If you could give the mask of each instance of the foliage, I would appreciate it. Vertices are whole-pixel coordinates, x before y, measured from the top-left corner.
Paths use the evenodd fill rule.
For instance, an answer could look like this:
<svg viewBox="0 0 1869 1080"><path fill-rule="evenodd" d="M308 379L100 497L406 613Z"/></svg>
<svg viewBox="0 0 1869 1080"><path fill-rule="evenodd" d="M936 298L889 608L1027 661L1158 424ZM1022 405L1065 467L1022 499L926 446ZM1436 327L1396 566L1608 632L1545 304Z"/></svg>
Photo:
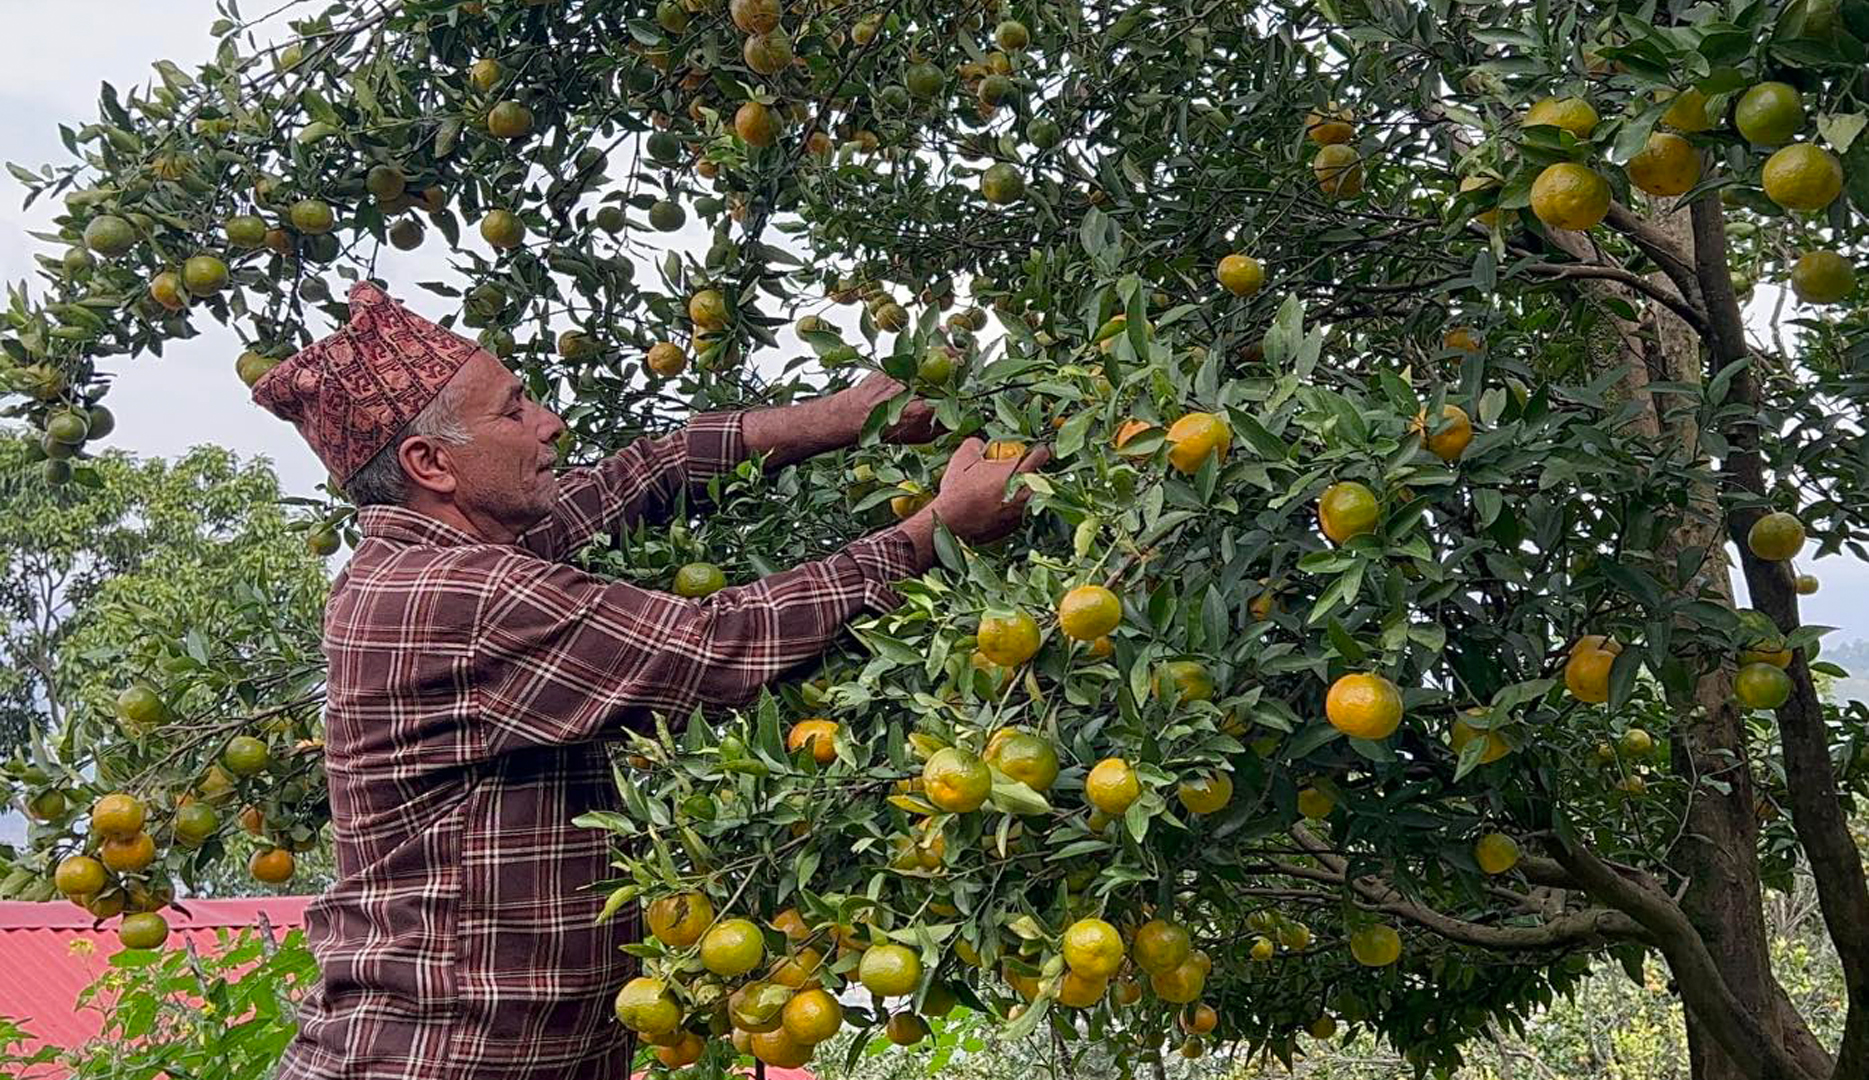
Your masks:
<svg viewBox="0 0 1869 1080"><path fill-rule="evenodd" d="M911 1001L848 1011L861 1033L946 985L1017 1039L1038 1031L1136 1068L1181 1040L1167 1000L1066 1011L1062 935L1075 919L1181 921L1204 951L1218 1044L1287 1060L1323 1014L1422 1072L1458 1069L1475 1037L1521 1029L1607 953L1633 971L1658 951L1686 1003L1704 1077L1860 1075L1869 1068L1869 897L1847 819L1866 781L1862 708L1821 705L1810 682L1824 628L1800 626L1791 574L1745 541L1766 510L1795 511L1816 549L1866 551L1865 320L1856 301L1797 312L1793 348L1748 341L1736 298L1808 247L1855 251L1869 194L1857 85L1869 29L1864 4L1333 3L802 3L779 9L785 39L747 40L761 5L414 1L309 14L271 47L227 4L213 62L126 95L106 87L96 121L65 132L75 162L17 174L35 193L66 199L57 240L97 254L46 254L43 300L16 293L4 349L44 454L89 470L63 416L103 397L102 366L219 318L275 358L342 313L330 283L367 275L384 239L404 248L438 231L467 285L427 284L571 421L573 454L591 457L694 408L786 401L821 381L801 357L768 383L747 362L796 314L836 316L794 328L834 383L876 365L933 399L950 434L935 454L866 444L769 477L750 467L720 487L716 517L618 537L592 564L646 582L699 555L741 579L821 553L937 477L941 451L966 434L1055 444L1022 537L993 552L937 537L941 564L813 674L729 715L673 719L637 740L621 813L587 818L623 841L616 904L699 889L725 914L771 918L794 906L840 976L885 939L918 951L927 972ZM218 738L276 714L274 790L317 778L307 737L317 678L288 650L186 663L171 642L164 698L214 702L212 737L74 748L58 768L114 763L160 806L209 781ZM1758 911L1808 865L1852 993L1840 1042L1777 1004ZM1724 122L1740 92L1768 79L1795 83L1812 118L1794 138L1839 154L1844 192L1819 218L1784 212L1760 189L1767 156ZM1047 792L999 774L982 809L938 810L921 763L948 745L977 753L1012 726L1049 740L1064 768ZM635 948L699 1027L737 983L704 973L693 949L649 941ZM1677 202L1636 191L1624 168L1664 126L1681 129L1703 170ZM1063 638L1049 615L1067 589L1095 581L1124 601L1107 656ZM1401 687L1402 727L1376 739L1326 705L1336 679L1364 672ZM974 656L980 617L1015 606L1042 620L1042 650L1010 672ZM1732 694L1739 653L1784 649L1793 693L1782 706L1747 709ZM232 284L180 304L159 275L201 251L232 264ZM1109 812L1084 805L1087 770L1107 757L1131 763L1141 796ZM1314 523L1324 490L1354 480L1374 495L1370 529ZM647 228L692 211L711 243L645 264ZM786 728L817 712L840 724L831 763L786 750ZM1232 445L1208 456L1166 443L1170 423L1212 413ZM1483 874L1472 848L1492 831L1516 836L1525 856L1507 874ZM1184 811L1180 784L1229 774L1232 802L1206 816ZM1351 936L1392 923L1404 939L1398 962L1359 963ZM1265 288L1221 289L1212 271L1228 253L1262 261ZM1178 698L1157 675L1175 661L1201 664L1215 689ZM695 363L675 378L644 372L645 351L682 342ZM1534 101L1576 95L1564 126L1526 120ZM304 787L284 817L304 842L319 810ZM1559 163L1596 177L1563 192L1534 181ZM1735 568L1761 612L1734 610ZM691 296L720 292L724 326ZM822 302L866 302L852 321Z"/></svg>
<svg viewBox="0 0 1869 1080"><path fill-rule="evenodd" d="M316 978L316 964L299 931L293 930L276 942L268 929L254 928L234 934L219 930L213 949L176 948L161 953L125 951L113 955L108 969L79 996L78 1009L100 1013L104 1023L98 1035L83 1045L63 1048L45 1047L28 1056L10 1050L22 1032L9 1021L0 1021L0 1066L25 1068L36 1063L54 1063L75 1080L148 1080L181 1076L210 1080L248 1080L268 1074L296 1032L295 1006Z"/></svg>

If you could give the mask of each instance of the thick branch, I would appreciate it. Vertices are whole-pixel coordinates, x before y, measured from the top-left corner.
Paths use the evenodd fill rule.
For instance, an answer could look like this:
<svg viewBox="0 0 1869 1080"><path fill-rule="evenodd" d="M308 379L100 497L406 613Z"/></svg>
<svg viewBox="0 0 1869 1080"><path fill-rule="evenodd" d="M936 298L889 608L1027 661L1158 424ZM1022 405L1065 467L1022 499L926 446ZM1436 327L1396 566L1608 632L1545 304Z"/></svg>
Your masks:
<svg viewBox="0 0 1869 1080"><path fill-rule="evenodd" d="M1823 1080L1803 1070L1785 1048L1769 1038L1761 1022L1733 995L1705 944L1678 906L1668 896L1620 875L1581 844L1562 843L1556 848L1558 861L1596 898L1628 914L1650 932L1667 961L1686 1007L1702 1019L1732 1060L1753 1080Z"/></svg>
<svg viewBox="0 0 1869 1080"><path fill-rule="evenodd" d="M1777 713L1794 828L1811 870L1825 922L1843 967L1849 1006L1834 1075L1841 1078L1869 1075L1869 882L1865 881L1861 855L1851 837L1831 763L1822 706L1801 648L1788 669L1794 691ZM1747 355L1742 328L1725 261L1724 219L1715 196L1703 194L1693 205L1696 261L1712 320L1709 369L1717 371ZM1798 626L1797 596L1787 564L1762 561L1751 553L1746 535L1764 511L1756 505L1737 505L1728 510L1728 528L1739 551L1752 602L1787 633ZM1768 496L1757 428L1761 392L1749 366L1730 382L1733 401L1746 405L1742 418L1725 433L1733 449L1725 461L1722 476L1727 493L1754 501Z"/></svg>
<svg viewBox="0 0 1869 1080"><path fill-rule="evenodd" d="M1691 305L1703 294L1695 272L1695 267L1673 239L1621 204L1612 203L1606 219L1611 227L1625 236L1650 258L1680 292L1681 299Z"/></svg>

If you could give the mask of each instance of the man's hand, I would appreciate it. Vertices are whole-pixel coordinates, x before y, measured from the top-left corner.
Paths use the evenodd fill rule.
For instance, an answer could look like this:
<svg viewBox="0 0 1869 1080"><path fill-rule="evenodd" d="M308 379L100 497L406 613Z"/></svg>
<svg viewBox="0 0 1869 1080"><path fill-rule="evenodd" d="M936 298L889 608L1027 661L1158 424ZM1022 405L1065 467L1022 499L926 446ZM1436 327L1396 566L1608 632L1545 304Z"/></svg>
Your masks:
<svg viewBox="0 0 1869 1080"><path fill-rule="evenodd" d="M878 371L870 375L854 386L840 394L846 401L859 431L863 422L876 407L894 398L905 389L902 383ZM940 429L934 418L933 408L927 402L917 399L908 403L895 424L885 428L882 433L883 441L899 444L920 444L932 441Z"/></svg>
<svg viewBox="0 0 1869 1080"><path fill-rule="evenodd" d="M981 439L969 438L954 453L948 463L935 499L901 526L916 545L918 559L924 567L934 565L933 542L934 523L937 518L957 536L975 545L999 539L1018 527L1031 494L1030 488L1022 488L1009 499L1003 495L1007 481L1016 473L1035 471L1050 459L1049 447L1037 446L1018 460L988 460L983 457L985 445Z"/></svg>

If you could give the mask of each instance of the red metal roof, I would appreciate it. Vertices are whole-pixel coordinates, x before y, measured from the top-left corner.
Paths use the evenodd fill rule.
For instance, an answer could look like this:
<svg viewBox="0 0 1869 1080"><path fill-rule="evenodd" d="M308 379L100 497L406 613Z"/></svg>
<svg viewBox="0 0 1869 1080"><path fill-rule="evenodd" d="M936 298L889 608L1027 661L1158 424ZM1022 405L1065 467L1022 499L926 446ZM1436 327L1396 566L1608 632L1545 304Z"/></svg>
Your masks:
<svg viewBox="0 0 1869 1080"><path fill-rule="evenodd" d="M121 950L113 919L100 928L88 913L63 900L46 902L0 902L0 1014L14 1020L38 1038L56 1047L73 1047L98 1034L103 1020L96 1011L77 1011L78 994L108 968L108 958ZM262 912L277 933L304 925L304 910L312 897L270 897L215 900L183 900L183 908L163 912L171 927L170 945L178 945L185 937L199 950L212 951L220 929L236 930L258 924ZM29 1055L37 1044L28 1044L22 1051ZM55 1076L56 1071L28 1075Z"/></svg>

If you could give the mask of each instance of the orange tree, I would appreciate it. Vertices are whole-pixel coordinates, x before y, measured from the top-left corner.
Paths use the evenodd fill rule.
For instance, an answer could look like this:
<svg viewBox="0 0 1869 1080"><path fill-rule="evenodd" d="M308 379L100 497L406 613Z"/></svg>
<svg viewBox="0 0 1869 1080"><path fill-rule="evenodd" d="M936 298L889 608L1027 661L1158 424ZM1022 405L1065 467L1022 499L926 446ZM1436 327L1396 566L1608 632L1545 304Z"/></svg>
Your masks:
<svg viewBox="0 0 1869 1080"><path fill-rule="evenodd" d="M249 344L234 366L248 380L338 315L332 283L369 273L382 247L445 246L461 280L428 286L570 420L569 451L587 458L695 408L766 402L879 365L936 401L950 434L1055 445L1022 537L986 552L940 537L941 565L822 666L736 713L668 720L631 746L622 814L587 821L620 836L616 904L643 901L653 933L617 1009L667 1066L716 1070L739 1053L794 1064L843 1025L912 1043L954 1000L1138 1069L1218 1043L1289 1060L1306 1041L1373 1031L1423 1071L1453 1067L1465 1040L1565 993L1597 957L1664 961L1684 1002L1696 1076L1820 1078L1869 1072L1869 888L1845 820L1865 776L1861 713L1824 706L1811 686L1821 628L1799 626L1800 552L1864 548L1864 326L1851 267L1869 191L1859 100L1869 12L1862 3L1575 4L871 2L408 2L324 8L267 46L229 9L214 62L125 96L106 88L96 120L65 132L76 161L16 176L65 206L39 297L15 296L5 340L14 410L41 431L45 481L83 480L89 425L113 364L217 318ZM315 779L317 686L292 654L191 658L181 643L126 677L150 683L25 767L23 798L70 791L8 879L17 892L63 891L96 909L161 906L161 879L220 856L234 796L266 802L256 872L278 877L318 824ZM918 504L941 456L869 443L767 478L751 468L717 487L712 515L612 539L590 565L661 585L698 560L745 581ZM1812 876L1849 991L1841 1039L1821 1042L1772 979L1760 896L1800 868ZM1754 341L1739 306L1766 279L1800 306ZM790 321L810 358L761 365ZM336 492L311 543L332 546L346 519ZM1735 569L1758 610L1735 607Z"/></svg>

